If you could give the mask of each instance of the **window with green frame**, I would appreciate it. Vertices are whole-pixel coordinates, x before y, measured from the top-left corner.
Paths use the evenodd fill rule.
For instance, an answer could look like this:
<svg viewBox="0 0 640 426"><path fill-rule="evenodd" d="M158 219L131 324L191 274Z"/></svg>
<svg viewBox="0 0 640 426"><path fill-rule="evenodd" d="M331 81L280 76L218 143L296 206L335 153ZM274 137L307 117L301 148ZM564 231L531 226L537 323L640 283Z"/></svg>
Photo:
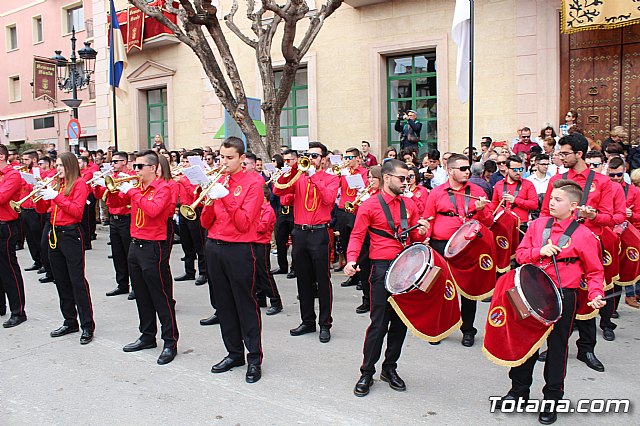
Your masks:
<svg viewBox="0 0 640 426"><path fill-rule="evenodd" d="M291 136L308 136L309 132L308 109L308 74L306 68L301 68L297 71L294 83L289 96L280 116L280 125L281 145L291 146ZM275 71L275 82L276 88L279 86L283 73L282 71Z"/></svg>
<svg viewBox="0 0 640 426"><path fill-rule="evenodd" d="M149 90L146 92L147 98L147 113L148 145L149 149L153 145L155 136L158 134L162 136L165 146L168 146L168 125L167 102L167 88L160 88L158 89Z"/></svg>
<svg viewBox="0 0 640 426"><path fill-rule="evenodd" d="M436 65L436 50L430 52L387 58L387 96L388 118L388 145L400 148L400 133L395 130L396 121L399 113L411 109L416 111L418 119L422 124L420 153L426 152L437 147L437 88Z"/></svg>

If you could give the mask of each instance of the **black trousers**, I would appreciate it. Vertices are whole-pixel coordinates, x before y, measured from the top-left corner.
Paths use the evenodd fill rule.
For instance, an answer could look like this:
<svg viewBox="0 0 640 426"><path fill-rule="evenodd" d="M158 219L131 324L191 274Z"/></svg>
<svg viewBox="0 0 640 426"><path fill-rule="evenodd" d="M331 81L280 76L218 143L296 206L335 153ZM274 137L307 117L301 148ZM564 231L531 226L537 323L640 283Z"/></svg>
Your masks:
<svg viewBox="0 0 640 426"><path fill-rule="evenodd" d="M345 254L349 243L351 233L352 233L355 221L355 215L351 213L347 212L343 209L336 209L336 219L337 229L340 233L339 238L341 246ZM358 272L353 277L357 282L361 280L362 274Z"/></svg>
<svg viewBox="0 0 640 426"><path fill-rule="evenodd" d="M256 260L253 244L249 243L230 243L207 239L205 246L205 252L210 273L209 277L214 291L223 342L230 358L237 360L244 359L244 346L247 350L247 363L261 365L263 355L261 343L261 313L255 293L256 272L255 268Z"/></svg>
<svg viewBox="0 0 640 426"><path fill-rule="evenodd" d="M175 312L175 301L173 297L173 283L169 263L169 256L168 243L164 241L148 241L132 239L128 255L129 272L132 286L135 293L140 323L139 328L141 334L140 340L147 342L155 341L157 330L156 316L160 320L161 328L161 338L163 339L165 348L176 349L179 336Z"/></svg>
<svg viewBox="0 0 640 426"><path fill-rule="evenodd" d="M610 320L613 313L617 308L619 300L619 296L617 297L613 296L607 303L604 307L600 309L600 327L602 330L607 329L611 329L613 330L618 326ZM613 294L617 290L615 286L613 288L605 292L605 297Z"/></svg>
<svg viewBox="0 0 640 426"><path fill-rule="evenodd" d="M43 227L42 220L42 215L36 212L35 209L23 209L20 215L22 221L23 229L28 247L31 257L35 264L42 265L41 256L41 248L40 243L42 236Z"/></svg>
<svg viewBox="0 0 640 426"><path fill-rule="evenodd" d="M83 237L85 249L91 249L92 245L91 242L91 238L95 233L95 199L94 195L90 193L84 206L82 219L81 220L81 229Z"/></svg>
<svg viewBox="0 0 640 426"><path fill-rule="evenodd" d="M357 261L360 268L360 272L359 272L363 294L362 301L363 304L370 304L370 290L371 286L370 279L372 265L369 257L370 243L370 238L367 232L360 254Z"/></svg>
<svg viewBox="0 0 640 426"><path fill-rule="evenodd" d="M568 344L574 322L576 311L576 289L563 289L563 309L561 317L548 337L547 342L548 350L544 370L545 385L543 389L544 400L558 400L564 397L564 379L566 375ZM521 365L510 369L509 376L512 382L510 393L517 397L529 398L529 393L533 380L533 371L540 352L536 351L527 361Z"/></svg>
<svg viewBox="0 0 640 426"><path fill-rule="evenodd" d="M293 213L286 214L278 213L275 226L275 239L277 251L277 255L278 267L284 271L288 271L287 244L289 237L292 233L294 225L293 217ZM291 270L295 269L294 256L292 252L292 257Z"/></svg>
<svg viewBox="0 0 640 426"><path fill-rule="evenodd" d="M112 256L115 272L117 285L120 289L128 291L129 287L128 255L131 242L130 229L131 215L115 215L111 214L109 224L110 237Z"/></svg>
<svg viewBox="0 0 640 426"><path fill-rule="evenodd" d="M387 337L387 348L385 352L385 358L382 365L382 371L396 369L398 361L406 334L407 328L387 301L390 295L384 285L385 275L392 261L372 260L371 265L371 297L370 324L366 332L363 350L364 358L360 369L362 374L374 375L375 371L375 365L380 357L385 334Z"/></svg>
<svg viewBox="0 0 640 426"><path fill-rule="evenodd" d="M195 276L196 271L194 265L197 258L199 275L207 276L206 266L206 262L204 254L204 244L205 232L200 223L201 208L196 209L197 215L195 220L189 220L180 214L179 229L180 227L180 239L185 257L184 263L185 267L185 274Z"/></svg>
<svg viewBox="0 0 640 426"><path fill-rule="evenodd" d="M43 216L43 228L40 241L41 259L42 264L47 274L47 276L51 276L52 273L49 258L49 241L48 239L51 228L50 217L50 213L44 213Z"/></svg>
<svg viewBox="0 0 640 426"><path fill-rule="evenodd" d="M0 223L0 305L5 306L5 292L8 299L11 316L25 316L25 303L24 284L16 254L16 246L18 238L19 219L8 222Z"/></svg>
<svg viewBox="0 0 640 426"><path fill-rule="evenodd" d="M474 337L477 333L477 329L474 327L474 323L477 307L477 301L468 299L461 296L461 312L462 324L460 330L465 334L472 334ZM443 240L430 240L430 246L436 251L443 256L447 241Z"/></svg>
<svg viewBox="0 0 640 426"><path fill-rule="evenodd" d="M329 328L332 324L332 305L333 297L329 266L330 242L327 228L310 230L294 229L293 234L293 255L296 261L297 286L299 297L302 323L310 326L315 325L316 316L314 305L316 292L314 283L317 283L319 302L319 326Z"/></svg>
<svg viewBox="0 0 640 426"><path fill-rule="evenodd" d="M89 285L85 277L85 270L84 243L79 224L62 227L57 226L50 231L50 240L54 241L55 232L56 244L55 248L49 247L49 258L52 271L60 301L60 306L64 321L64 325L76 327L78 323L77 318L79 317L80 325L83 330L93 331L95 328L90 290Z"/></svg>
<svg viewBox="0 0 640 426"><path fill-rule="evenodd" d="M270 258L270 244L254 243L254 249L256 260L256 288L258 292L263 292L266 296L270 298L270 302L272 306L282 306L281 297L274 279L270 271L271 267Z"/></svg>

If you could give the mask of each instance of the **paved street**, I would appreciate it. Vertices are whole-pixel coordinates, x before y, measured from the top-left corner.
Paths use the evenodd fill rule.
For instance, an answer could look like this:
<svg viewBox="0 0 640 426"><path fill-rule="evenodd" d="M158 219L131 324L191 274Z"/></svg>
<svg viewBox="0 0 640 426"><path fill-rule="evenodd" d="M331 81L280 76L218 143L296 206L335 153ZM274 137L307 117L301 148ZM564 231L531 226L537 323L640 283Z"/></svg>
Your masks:
<svg viewBox="0 0 640 426"><path fill-rule="evenodd" d="M357 399L351 391L359 375L362 343L369 316L353 313L361 298L355 287L341 288L342 274L334 274L334 325L330 344L320 344L316 334L290 338L288 330L300 324L294 280L276 277L285 303L285 311L273 317L262 316L264 356L262 381L251 385L244 382L245 366L216 376L209 369L225 355L218 326L202 327L197 321L211 314L207 286L196 287L193 282L174 283L180 339L178 357L166 367L155 364L161 348L134 353L123 353L122 346L138 338L136 306L124 296L106 298L105 292L114 288L114 272L108 253L106 228L102 228L85 262L91 289L96 323L96 337L90 345L80 346L78 333L53 340L48 333L62 324L54 284L38 284L35 272L24 272L29 321L14 329L0 329L0 425L29 424L234 424L463 424L537 424L537 414L489 414L488 396L505 394L509 385L506 368L495 366L481 354L481 330L474 348L462 348L458 332L437 347L408 335L398 369L408 386L406 393L395 392L377 378L369 396ZM566 388L566 398L629 398L632 402L631 414L569 414L559 417L558 425L638 423L633 405L640 401L637 356L640 345L640 313L622 305L615 343L598 339L597 354L608 370L603 374L592 371L575 359L575 343L571 345ZM172 258L173 276L182 273L181 248L175 246ZM541 398L542 367L539 363L531 397ZM482 330L488 304L480 303L476 325ZM22 268L31 265L27 250L18 252Z"/></svg>

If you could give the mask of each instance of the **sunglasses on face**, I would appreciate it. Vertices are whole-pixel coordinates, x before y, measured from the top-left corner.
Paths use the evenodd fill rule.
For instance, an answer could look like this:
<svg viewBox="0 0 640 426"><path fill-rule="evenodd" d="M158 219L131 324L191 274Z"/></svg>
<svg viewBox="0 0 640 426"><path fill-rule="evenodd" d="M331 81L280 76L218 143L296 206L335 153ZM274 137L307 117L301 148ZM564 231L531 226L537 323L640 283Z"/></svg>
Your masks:
<svg viewBox="0 0 640 426"><path fill-rule="evenodd" d="M151 166L150 164L138 163L134 163L132 166L134 170L137 169L137 170L141 170L146 166Z"/></svg>
<svg viewBox="0 0 640 426"><path fill-rule="evenodd" d="M524 139L527 138L525 139L530 139L531 137L532 136L527 136L524 135L520 136Z"/></svg>
<svg viewBox="0 0 640 426"><path fill-rule="evenodd" d="M504 165L507 163L504 161L500 161L495 163L498 165Z"/></svg>
<svg viewBox="0 0 640 426"><path fill-rule="evenodd" d="M411 180L415 179L416 176L411 174L407 176L408 181L409 180Z"/></svg>
<svg viewBox="0 0 640 426"><path fill-rule="evenodd" d="M316 159L322 156L320 155L322 154L316 153L308 153L307 156L312 159Z"/></svg>
<svg viewBox="0 0 640 426"><path fill-rule="evenodd" d="M523 167L520 167L516 168L511 168L509 169L515 172L522 172L526 169Z"/></svg>
<svg viewBox="0 0 640 426"><path fill-rule="evenodd" d="M538 163L538 166L549 166L549 163Z"/></svg>
<svg viewBox="0 0 640 426"><path fill-rule="evenodd" d="M407 181L407 176L402 176L391 174L388 175L391 176L395 177L399 179L401 183L405 183L403 182Z"/></svg>
<svg viewBox="0 0 640 426"><path fill-rule="evenodd" d="M590 168L596 168L600 167L602 163L591 163L589 164Z"/></svg>
<svg viewBox="0 0 640 426"><path fill-rule="evenodd" d="M466 172L470 170L470 166L461 166L459 167L449 167L452 169L457 169L461 171L462 172Z"/></svg>
<svg viewBox="0 0 640 426"><path fill-rule="evenodd" d="M113 164L117 164L119 162L124 161L126 160L118 159L113 159L115 160L111 160L110 163Z"/></svg>
<svg viewBox="0 0 640 426"><path fill-rule="evenodd" d="M346 160L352 160L356 157L352 155L348 155L350 156L344 156L343 158Z"/></svg>
<svg viewBox="0 0 640 426"><path fill-rule="evenodd" d="M624 172L619 172L621 173L609 173L609 176L612 177L622 177L624 174Z"/></svg>

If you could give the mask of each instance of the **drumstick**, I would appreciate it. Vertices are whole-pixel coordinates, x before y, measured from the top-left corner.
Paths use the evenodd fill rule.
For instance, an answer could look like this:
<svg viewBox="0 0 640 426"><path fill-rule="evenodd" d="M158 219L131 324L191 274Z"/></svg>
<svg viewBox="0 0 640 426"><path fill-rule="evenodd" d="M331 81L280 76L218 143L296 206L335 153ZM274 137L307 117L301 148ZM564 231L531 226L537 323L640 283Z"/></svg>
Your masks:
<svg viewBox="0 0 640 426"><path fill-rule="evenodd" d="M496 208L493 212L492 215L495 216L495 215L500 208L501 208L504 201L504 197L500 202Z"/></svg>
<svg viewBox="0 0 640 426"><path fill-rule="evenodd" d="M449 188L447 188L447 192L449 192L458 195L462 195L462 196L477 200L481 200L481 197L479 197L464 193L455 191L453 189Z"/></svg>
<svg viewBox="0 0 640 426"><path fill-rule="evenodd" d="M560 292L561 298L564 299L563 290L561 285L560 276L558 268L556 256L554 255L552 255L552 259L554 266ZM551 241L549 238L549 243L551 243Z"/></svg>
<svg viewBox="0 0 640 426"><path fill-rule="evenodd" d="M623 290L620 290L606 296L600 299L601 300L605 300L613 298L618 296L625 292L624 288Z"/></svg>
<svg viewBox="0 0 640 426"><path fill-rule="evenodd" d="M401 236L405 234L407 234L411 231L423 225L419 224L419 223L415 225L408 228L408 229L401 231L399 235ZM430 217L425 220L430 221L434 219L434 217Z"/></svg>

